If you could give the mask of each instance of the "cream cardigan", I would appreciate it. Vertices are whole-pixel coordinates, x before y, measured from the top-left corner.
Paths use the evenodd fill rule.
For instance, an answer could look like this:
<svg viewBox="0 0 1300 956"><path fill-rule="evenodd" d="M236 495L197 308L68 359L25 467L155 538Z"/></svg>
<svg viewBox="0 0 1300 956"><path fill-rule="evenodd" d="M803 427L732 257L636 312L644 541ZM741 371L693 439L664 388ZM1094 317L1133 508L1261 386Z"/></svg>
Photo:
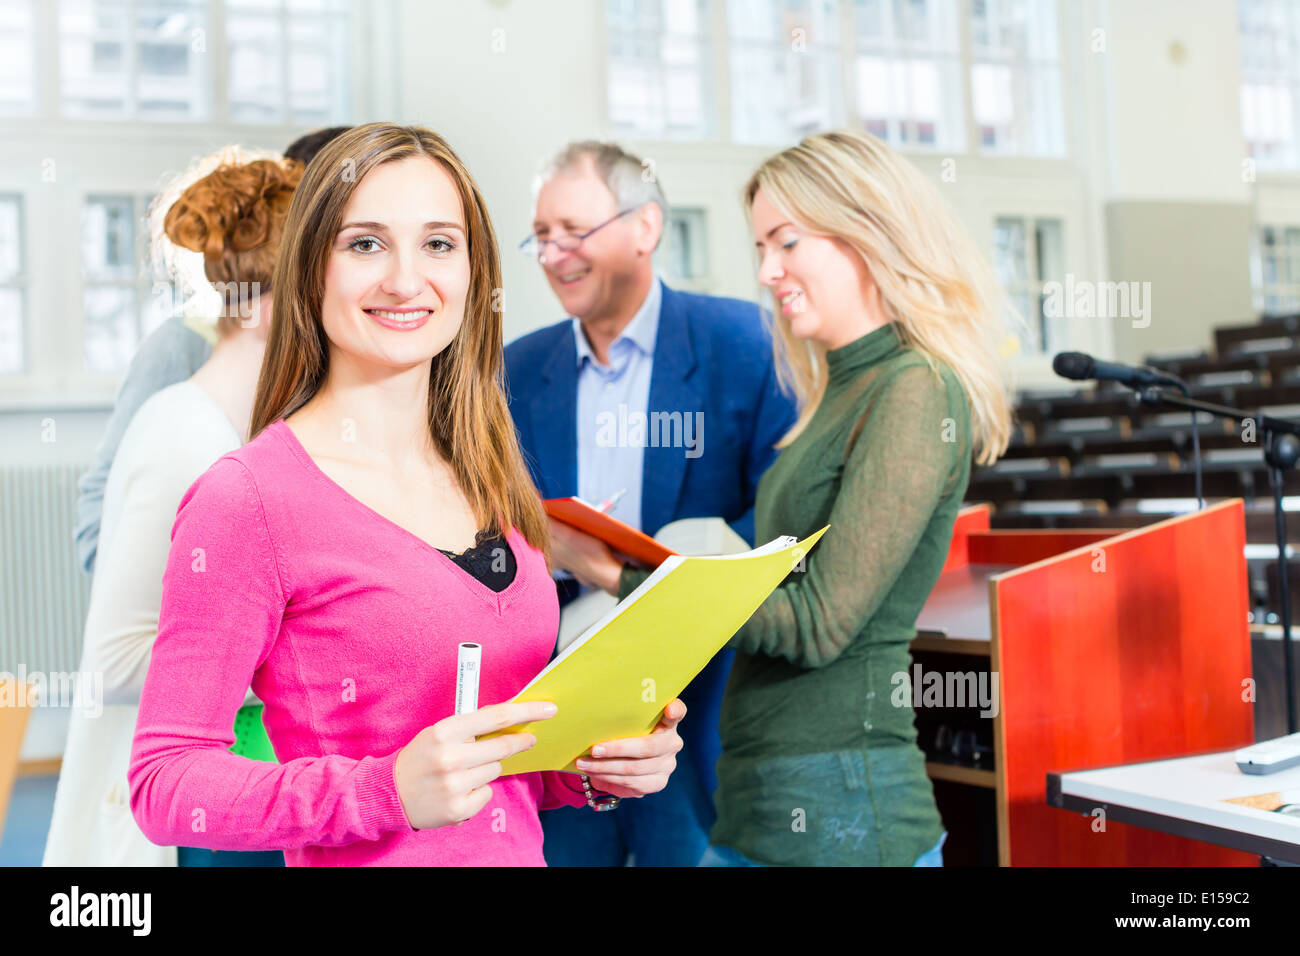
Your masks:
<svg viewBox="0 0 1300 956"><path fill-rule="evenodd" d="M127 773L139 701L158 628L163 576L171 542L171 531L181 499L194 481L222 456L243 444L237 431L215 400L197 385L184 380L152 395L133 416L115 457L105 489L99 549L85 630L81 675L103 674L103 708L99 716L90 708L73 707L43 866L176 866L177 850L149 843L130 813ZM257 702L250 691L246 702Z"/></svg>

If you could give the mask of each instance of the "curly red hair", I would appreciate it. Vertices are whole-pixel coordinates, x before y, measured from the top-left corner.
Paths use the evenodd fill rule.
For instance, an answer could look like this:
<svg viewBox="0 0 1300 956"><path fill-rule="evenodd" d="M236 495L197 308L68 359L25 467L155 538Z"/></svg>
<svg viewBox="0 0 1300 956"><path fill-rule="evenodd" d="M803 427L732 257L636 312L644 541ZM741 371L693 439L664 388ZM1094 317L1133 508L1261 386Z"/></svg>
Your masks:
<svg viewBox="0 0 1300 956"><path fill-rule="evenodd" d="M284 223L304 166L294 160L261 160L242 164L224 165L192 184L168 210L164 220L164 231L174 244L203 254L206 277L225 298L225 316L233 315L244 304L249 288L265 294L270 288Z"/></svg>

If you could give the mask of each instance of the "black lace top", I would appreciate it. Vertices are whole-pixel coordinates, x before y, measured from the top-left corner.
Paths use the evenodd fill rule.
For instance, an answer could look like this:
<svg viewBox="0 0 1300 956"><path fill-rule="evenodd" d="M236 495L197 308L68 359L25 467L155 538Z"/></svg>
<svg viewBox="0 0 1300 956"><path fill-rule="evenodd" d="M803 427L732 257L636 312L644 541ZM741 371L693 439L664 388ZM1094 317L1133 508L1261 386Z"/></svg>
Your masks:
<svg viewBox="0 0 1300 956"><path fill-rule="evenodd" d="M459 566L495 592L500 592L510 585L516 574L516 561L509 543L499 531L485 529L477 532L474 546L458 554L444 549L438 549Z"/></svg>

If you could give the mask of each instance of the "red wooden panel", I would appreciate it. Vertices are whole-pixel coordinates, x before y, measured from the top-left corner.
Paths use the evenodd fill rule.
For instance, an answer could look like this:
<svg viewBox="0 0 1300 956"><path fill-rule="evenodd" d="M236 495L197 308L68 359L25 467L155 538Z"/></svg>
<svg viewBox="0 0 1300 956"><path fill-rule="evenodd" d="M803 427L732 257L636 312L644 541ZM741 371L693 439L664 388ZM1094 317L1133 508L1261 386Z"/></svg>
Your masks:
<svg viewBox="0 0 1300 956"><path fill-rule="evenodd" d="M993 666L999 672L1001 699L997 758L1001 791L999 830L1003 862L1015 865L1258 865L1257 856L1108 821L1104 832L1094 832L1091 818L1045 804L1045 777L1048 771L1108 766L1239 747L1253 742L1253 712L1243 695L1243 681L1252 676L1247 616L1244 510L1238 499L1198 512L1157 523L995 578L990 585L995 617Z"/></svg>
<svg viewBox="0 0 1300 956"><path fill-rule="evenodd" d="M974 532L988 531L990 527L991 506L986 503L962 508L959 512L954 523L953 533L946 562L942 570L947 571L965 566L970 562L967 549L967 537Z"/></svg>
<svg viewBox="0 0 1300 956"><path fill-rule="evenodd" d="M968 536L969 563L1018 565L1029 564L1122 534L1126 529L1083 529L1067 530L1045 529L1028 529L1024 530L1002 530L973 533Z"/></svg>

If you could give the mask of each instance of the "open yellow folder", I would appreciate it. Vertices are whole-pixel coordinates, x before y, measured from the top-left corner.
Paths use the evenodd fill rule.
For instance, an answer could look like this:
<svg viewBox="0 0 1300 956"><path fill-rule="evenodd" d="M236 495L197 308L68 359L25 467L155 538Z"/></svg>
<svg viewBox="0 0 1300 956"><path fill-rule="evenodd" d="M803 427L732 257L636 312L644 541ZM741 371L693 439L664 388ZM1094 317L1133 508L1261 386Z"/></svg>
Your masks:
<svg viewBox="0 0 1300 956"><path fill-rule="evenodd" d="M823 528L799 543L788 535L745 553L704 557L670 556L634 591L572 643L512 699L516 701L548 700L557 703L558 713L552 719L514 726L487 736L526 731L538 737L536 746L503 761L503 775L549 770L577 772L575 761L596 743L612 739L646 735L655 728L664 709L727 643L777 586L796 568L827 529Z"/></svg>

